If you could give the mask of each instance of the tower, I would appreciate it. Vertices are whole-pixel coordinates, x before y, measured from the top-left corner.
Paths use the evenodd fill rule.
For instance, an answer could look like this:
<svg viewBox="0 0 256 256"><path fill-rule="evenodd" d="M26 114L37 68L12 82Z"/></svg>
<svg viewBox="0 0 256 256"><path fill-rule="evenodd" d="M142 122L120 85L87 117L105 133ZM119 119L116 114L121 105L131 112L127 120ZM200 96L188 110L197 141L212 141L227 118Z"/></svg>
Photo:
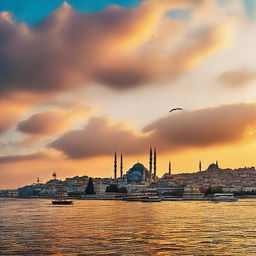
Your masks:
<svg viewBox="0 0 256 256"><path fill-rule="evenodd" d="M203 171L202 170L202 164L200 160L199 162L199 172Z"/></svg>
<svg viewBox="0 0 256 256"><path fill-rule="evenodd" d="M170 176L171 174L171 161L169 161L169 172L168 172Z"/></svg>
<svg viewBox="0 0 256 256"><path fill-rule="evenodd" d="M218 161L216 161L216 165L217 169L219 168Z"/></svg>
<svg viewBox="0 0 256 256"><path fill-rule="evenodd" d="M151 182L152 176L152 149L150 146L149 159L149 182Z"/></svg>
<svg viewBox="0 0 256 256"><path fill-rule="evenodd" d="M156 148L154 148L154 180L156 180Z"/></svg>
<svg viewBox="0 0 256 256"><path fill-rule="evenodd" d="M120 162L120 176L122 179L123 175L123 158L121 153Z"/></svg>
<svg viewBox="0 0 256 256"><path fill-rule="evenodd" d="M37 177L37 183L41 182L40 181L39 177Z"/></svg>
<svg viewBox="0 0 256 256"><path fill-rule="evenodd" d="M117 177L117 160L116 153L115 151L114 160L114 179L118 178Z"/></svg>
<svg viewBox="0 0 256 256"><path fill-rule="evenodd" d="M53 172L52 176L55 181L57 176L56 174L57 173Z"/></svg>

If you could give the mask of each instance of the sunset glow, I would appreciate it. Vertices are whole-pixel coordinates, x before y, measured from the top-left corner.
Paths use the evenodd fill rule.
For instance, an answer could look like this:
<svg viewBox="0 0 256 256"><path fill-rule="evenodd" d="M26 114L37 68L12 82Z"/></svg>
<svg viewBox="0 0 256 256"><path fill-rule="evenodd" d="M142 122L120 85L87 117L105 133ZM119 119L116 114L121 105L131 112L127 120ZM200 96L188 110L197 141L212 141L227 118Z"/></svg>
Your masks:
<svg viewBox="0 0 256 256"><path fill-rule="evenodd" d="M97 177L113 177L113 156L116 151L119 158L123 153L125 173L135 163L139 161L148 167L150 146L157 147L157 173L160 178L167 171L169 161L172 161L173 173L191 172L198 171L198 162L202 161L204 169L217 160L222 168L235 168L256 165L256 60L255 56L256 34L256 12L252 13L246 0L229 1L213 0L206 1L180 0L144 0L119 2L108 0L104 6L99 6L93 1L84 1L84 5L75 5L70 1L59 1L58 6L46 5L44 14L37 9L39 20L7 4L0 5L0 188L14 188L35 182L38 176L44 182L49 180L54 170L60 179L81 175ZM169 109L180 106L184 110L169 113Z"/></svg>

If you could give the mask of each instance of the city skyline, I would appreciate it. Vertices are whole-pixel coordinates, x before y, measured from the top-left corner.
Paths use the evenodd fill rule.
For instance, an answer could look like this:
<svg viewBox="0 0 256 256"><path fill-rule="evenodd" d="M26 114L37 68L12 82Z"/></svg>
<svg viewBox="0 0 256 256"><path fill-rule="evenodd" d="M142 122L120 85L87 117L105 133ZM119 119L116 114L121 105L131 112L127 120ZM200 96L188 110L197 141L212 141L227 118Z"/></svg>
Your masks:
<svg viewBox="0 0 256 256"><path fill-rule="evenodd" d="M255 156L256 152L256 60L253 55L256 41L256 21L255 2L246 0L228 1L218 0L204 1L182 0L136 0L122 1L118 0L94 1L41 1L41 6L28 0L26 6L31 12L21 8L17 0L5 0L0 3L0 178L0 188L14 188L32 183L38 176L44 181L55 170L60 178L84 175L95 177L108 177L113 174L113 153L117 153L118 165L122 153L124 174L138 160L148 167L148 148L157 149L157 172L161 175L167 172L170 160L173 173L198 171L200 161L203 169L217 160L223 168L234 168L256 166ZM184 110L170 113L170 109L178 107Z"/></svg>

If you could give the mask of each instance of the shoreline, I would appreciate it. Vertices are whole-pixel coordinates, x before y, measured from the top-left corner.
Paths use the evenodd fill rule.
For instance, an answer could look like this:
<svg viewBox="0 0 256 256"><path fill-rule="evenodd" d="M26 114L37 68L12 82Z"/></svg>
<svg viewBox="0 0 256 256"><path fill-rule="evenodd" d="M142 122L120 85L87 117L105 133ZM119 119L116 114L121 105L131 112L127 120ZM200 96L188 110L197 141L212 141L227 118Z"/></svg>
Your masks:
<svg viewBox="0 0 256 256"><path fill-rule="evenodd" d="M68 197L67 200L84 200L109 201L126 201L133 202L130 200L125 200L122 198L112 198L94 197L85 197L81 198L77 197ZM184 201L211 201L211 199L210 197L206 198L197 198L199 199L193 198L169 198L159 197L161 198L163 202L168 201L173 201L177 202ZM53 200L56 198L52 197L0 197L0 199L46 199ZM254 195L250 196L237 196L234 198L241 199L256 199L256 196L252 196ZM140 200L136 201L134 202L140 202L138 201Z"/></svg>

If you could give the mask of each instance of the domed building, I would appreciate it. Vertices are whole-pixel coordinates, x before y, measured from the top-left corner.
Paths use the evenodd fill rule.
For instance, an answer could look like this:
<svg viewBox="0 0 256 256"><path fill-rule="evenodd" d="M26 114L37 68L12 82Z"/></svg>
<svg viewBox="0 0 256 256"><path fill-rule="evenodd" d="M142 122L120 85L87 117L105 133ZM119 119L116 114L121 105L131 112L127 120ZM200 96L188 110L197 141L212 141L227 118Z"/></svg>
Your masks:
<svg viewBox="0 0 256 256"><path fill-rule="evenodd" d="M217 161L215 165L215 163L210 164L208 168L207 167L207 171L214 171L219 170L218 162Z"/></svg>
<svg viewBox="0 0 256 256"><path fill-rule="evenodd" d="M162 177L162 179L166 179L167 180L172 178L172 175L168 173L164 173Z"/></svg>
<svg viewBox="0 0 256 256"><path fill-rule="evenodd" d="M125 176L126 176L127 183L134 183L132 182L139 183L143 183L149 180L150 174L148 170L144 167L144 165L138 162L139 163L134 164L132 168L129 169Z"/></svg>
<svg viewBox="0 0 256 256"><path fill-rule="evenodd" d="M119 182L126 183L146 183L155 182L158 178L156 173L157 171L156 156L157 158L156 148L154 148L154 154L153 156L152 148L150 146L149 159L149 170L145 168L143 164L139 163L139 162L133 165L133 167L129 169L125 175L123 175L123 158L121 153L120 162L120 175L117 179L117 156L115 151L114 158L114 180L119 180Z"/></svg>

